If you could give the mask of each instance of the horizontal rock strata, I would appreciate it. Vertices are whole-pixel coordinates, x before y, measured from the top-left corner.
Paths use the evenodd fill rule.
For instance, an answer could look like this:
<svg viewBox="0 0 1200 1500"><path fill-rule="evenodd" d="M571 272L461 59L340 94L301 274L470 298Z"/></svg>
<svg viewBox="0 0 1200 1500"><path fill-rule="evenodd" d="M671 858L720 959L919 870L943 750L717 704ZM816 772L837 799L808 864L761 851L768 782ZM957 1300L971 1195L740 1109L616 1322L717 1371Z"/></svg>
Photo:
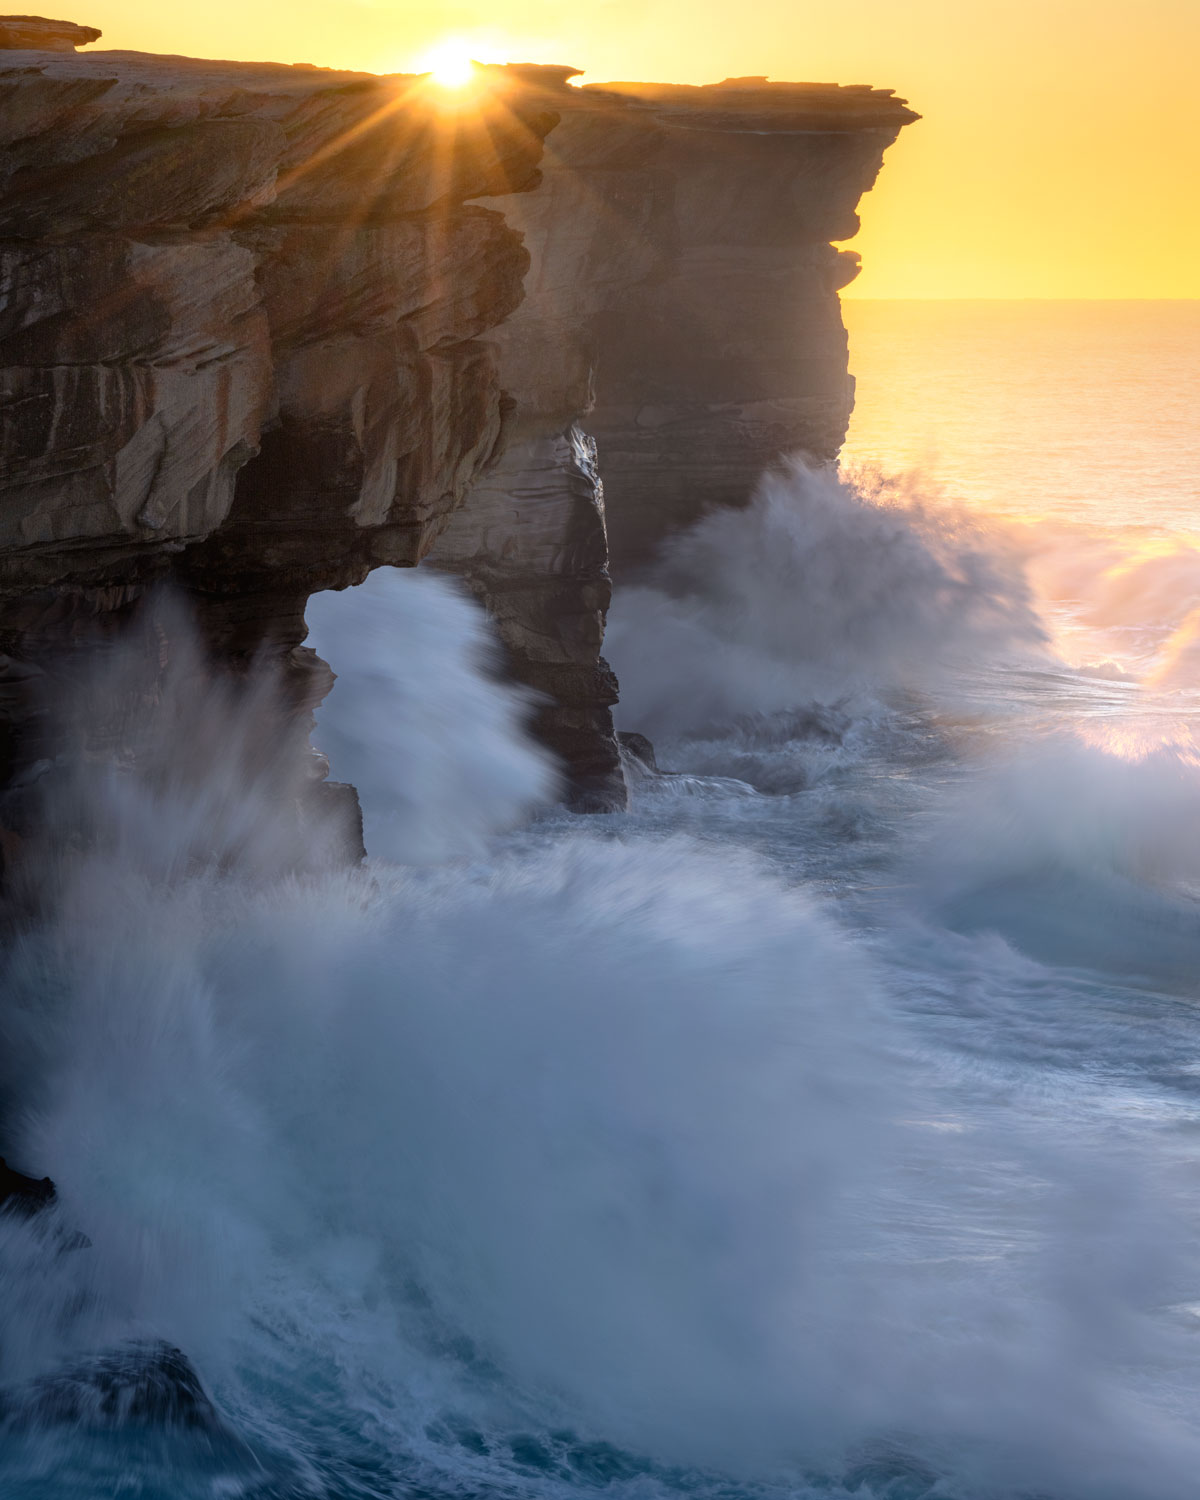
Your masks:
<svg viewBox="0 0 1200 1500"><path fill-rule="evenodd" d="M758 79L735 79L710 87L607 85L637 110L640 160L595 163L615 200L638 203L649 273L595 321L596 401L587 423L601 450L613 571L626 575L649 560L663 537L716 506L747 504L762 471L785 453L802 451L817 463L834 460L842 444L854 403L838 291L858 274L858 256L829 242L849 240L859 230L858 202L876 180L886 149L915 114L889 91L857 86L769 84Z"/></svg>
<svg viewBox="0 0 1200 1500"><path fill-rule="evenodd" d="M547 68L542 73L561 119L548 144L540 188L502 205L533 257L524 303L497 333L503 383L516 402L508 448L437 542L431 560L461 574L493 612L516 674L544 697L540 729L572 769L578 806L600 808L623 806L625 790L610 713L618 688L600 653L612 568L625 575L649 562L662 539L716 505L746 504L762 471L782 454L803 450L817 461L833 460L842 443L854 399L837 291L857 274L858 256L831 246L858 231L857 201L875 180L886 149L915 114L886 90L741 79L710 87L619 84L566 90Z"/></svg>
<svg viewBox="0 0 1200 1500"><path fill-rule="evenodd" d="M99 29L69 22L34 16L0 16L0 50L30 50L72 52L78 47L94 43L102 34Z"/></svg>
<svg viewBox="0 0 1200 1500"><path fill-rule="evenodd" d="M545 136L558 117L515 76L502 73L461 112L426 81L102 52L72 56L0 51L0 445L0 781L56 750L44 710L80 644L123 622L150 587L168 580L188 595L216 659L236 667L266 653L282 667L299 730L333 679L303 642L305 602L312 591L359 582L377 564L414 564L501 445L507 403L486 334L519 304L528 254L500 213L468 202L533 186Z"/></svg>
<svg viewBox="0 0 1200 1500"><path fill-rule="evenodd" d="M854 274L857 258L830 245L854 233L857 202L911 111L886 91L739 80L705 89L623 84L577 90L568 68L483 68L461 96L420 79L74 50L95 31L39 18L0 19L0 786L57 755L63 731L46 709L86 673L88 644L122 629L162 582L187 596L212 663L239 671L266 655L284 682L279 732L302 738L332 674L303 644L309 594L358 582L374 567L431 561L460 575L493 614L514 674L539 695L539 731L566 763L578 808L618 808L626 797L610 715L617 687L601 655L611 556L625 572L645 562L663 536L712 505L744 502L762 468L785 449L834 456L853 401L836 289ZM142 625L155 661L174 652L167 627ZM0 846L11 850L16 828L0 809ZM119 747L124 731L117 720L96 733Z"/></svg>

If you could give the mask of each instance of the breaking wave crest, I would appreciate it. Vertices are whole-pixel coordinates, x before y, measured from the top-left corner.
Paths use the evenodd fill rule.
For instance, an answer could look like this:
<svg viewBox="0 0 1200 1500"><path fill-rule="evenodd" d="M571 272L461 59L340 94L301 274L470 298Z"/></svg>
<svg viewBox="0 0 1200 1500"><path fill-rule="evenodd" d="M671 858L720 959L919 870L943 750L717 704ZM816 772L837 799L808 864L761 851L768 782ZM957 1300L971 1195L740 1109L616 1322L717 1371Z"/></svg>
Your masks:
<svg viewBox="0 0 1200 1500"><path fill-rule="evenodd" d="M157 713L133 768L90 757L47 781L47 797L91 809L102 835L85 845L59 832L52 891L5 949L2 1089L13 1157L55 1177L61 1199L49 1218L1 1220L0 1373L4 1492L26 1500L65 1493L216 1496L560 1495L583 1488L629 1497L693 1494L1173 1500L1191 1497L1199 1452L1193 1306L1200 1284L1184 1079L1188 1043L1160 996L1130 993L1039 946L995 892L1053 866L1044 912L1067 877L1104 874L1153 905L1161 887L1181 913L1194 863L1177 827L1196 802L1188 768L1097 763L1088 782L1037 760L1013 777L1046 785L1055 820L1001 788L972 803L973 769L936 762L961 795L922 803L915 761L871 783L916 798L915 828L869 908L815 900L780 851L809 841L808 799L737 796L731 820L682 834L647 816L580 825L563 817L500 847L486 840L549 790L546 762L520 735L524 703L489 676L479 617L439 579L402 574L316 608L322 646L344 674L321 730L338 774L362 778L383 851L363 871L328 872L299 857L290 772L257 773L255 722L273 692L232 694L183 671L176 715ZM869 689L930 686L966 652L1040 653L1043 637L1017 570L961 518L947 525L796 470L729 525L714 516L683 544L662 589L635 594L631 614L666 653L661 720L676 730L740 714L743 749L823 739L831 768L847 726L796 707L847 677ZM115 1360L181 1348L202 1388L173 1420L112 1421L110 1406L46 1392L108 1389ZM732 835L779 805L765 854ZM1148 1092L1128 1078L1132 1058L1171 1081ZM275 862L230 860L248 830ZM634 700L653 705L659 677L633 671ZM239 838L204 843L216 807ZM1109 846L1095 828L1106 806L1121 807ZM1138 772L1165 777L1172 790L1148 794ZM875 559L870 587L852 583L866 553ZM844 581L809 597L826 572Z"/></svg>
<svg viewBox="0 0 1200 1500"><path fill-rule="evenodd" d="M862 690L931 688L962 666L1036 652L1046 640L1018 557L1004 546L1004 538L961 509L928 509L910 486L861 475L858 482L793 461L783 473L766 476L748 511L720 510L705 517L664 551L651 586L623 589L614 608L605 649L621 680L621 722L651 735L690 732L744 715L793 709L813 700L838 701Z"/></svg>

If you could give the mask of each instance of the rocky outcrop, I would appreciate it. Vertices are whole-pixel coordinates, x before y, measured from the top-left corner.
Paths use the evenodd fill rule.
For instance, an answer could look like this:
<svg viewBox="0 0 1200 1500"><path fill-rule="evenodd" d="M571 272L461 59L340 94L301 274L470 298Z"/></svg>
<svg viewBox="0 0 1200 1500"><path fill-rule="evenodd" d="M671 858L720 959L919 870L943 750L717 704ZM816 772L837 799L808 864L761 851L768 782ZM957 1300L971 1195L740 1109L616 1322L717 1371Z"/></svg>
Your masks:
<svg viewBox="0 0 1200 1500"><path fill-rule="evenodd" d="M452 518L430 554L433 565L460 575L491 615L506 652L510 673L535 693L534 730L568 768L567 802L577 812L606 812L625 808L627 796L613 729L612 707L617 701L617 681L600 653L611 592L603 501L594 441L571 422L569 413L559 417L558 430L540 433L528 417L496 467L473 487L466 503Z"/></svg>
<svg viewBox="0 0 1200 1500"><path fill-rule="evenodd" d="M859 198L875 183L886 149L916 115L890 91L858 86L768 84L763 79L734 79L711 87L608 85L637 108L654 143L650 159L627 175L621 196L639 202L650 272L595 322L596 402L587 422L601 449L613 570L625 576L649 560L663 537L717 506L747 504L761 473L783 455L800 451L817 463L835 460L852 414L854 388L837 292L859 273L858 255L831 245L857 234Z"/></svg>
<svg viewBox="0 0 1200 1500"><path fill-rule="evenodd" d="M100 53L69 57L24 51L0 55L4 155L0 186L0 780L9 780L56 750L44 707L77 667L79 645L123 624L152 586L168 580L189 597L214 658L235 669L265 654L282 668L294 728L302 733L332 678L303 642L305 602L312 591L359 582L374 565L416 563L475 479L499 452L508 404L486 334L519 304L528 255L500 212L470 203L531 188L555 111L518 74L498 69L461 110L425 80Z"/></svg>
<svg viewBox="0 0 1200 1500"><path fill-rule="evenodd" d="M102 34L99 29L70 22L31 16L0 17L0 50L33 50L63 52L72 52L78 47L94 43Z"/></svg>
<svg viewBox="0 0 1200 1500"><path fill-rule="evenodd" d="M190 601L211 661L236 672L266 655L284 681L279 733L303 736L332 676L303 642L309 594L358 582L374 567L431 561L460 575L492 611L515 675L541 695L540 733L568 764L576 807L616 808L626 796L610 714L617 686L601 655L611 554L623 570L643 562L663 535L709 506L745 500L759 471L784 449L834 455L852 404L837 294L856 260L828 243L854 233L856 203L910 112L886 91L742 80L702 89L631 84L576 90L566 68L486 68L460 97L422 79L59 50L93 38L89 27L8 17L0 63L0 652L0 784L20 780L59 748L46 706L86 670L85 644L125 626L154 586L168 581ZM142 628L153 661L172 657L169 627ZM14 828L0 813L0 847L11 847ZM121 742L119 721L97 731Z"/></svg>
<svg viewBox="0 0 1200 1500"><path fill-rule="evenodd" d="M203 1434L210 1447L223 1443L237 1449L241 1441L226 1427L194 1368L182 1351L162 1340L134 1340L99 1352L18 1387L0 1388L0 1428L9 1436L30 1429L63 1428L96 1430L191 1430Z"/></svg>
<svg viewBox="0 0 1200 1500"><path fill-rule="evenodd" d="M858 256L830 245L857 232L857 201L876 179L886 149L915 114L888 90L738 79L706 88L618 83L555 94L561 119L549 142L541 187L502 206L533 258L524 303L497 333L502 381L515 400L509 446L436 543L430 560L461 574L492 611L517 676L543 695L540 731L573 770L576 806L622 807L626 791L610 714L618 688L600 653L613 569L626 575L648 561L663 538L714 506L747 503L762 471L783 454L802 450L817 462L833 460L843 441L854 398L837 290L857 274Z"/></svg>
<svg viewBox="0 0 1200 1500"><path fill-rule="evenodd" d="M54 1204L57 1198L55 1186L50 1178L35 1179L9 1167L5 1159L0 1155L0 1215L10 1214L22 1218L30 1218Z"/></svg>

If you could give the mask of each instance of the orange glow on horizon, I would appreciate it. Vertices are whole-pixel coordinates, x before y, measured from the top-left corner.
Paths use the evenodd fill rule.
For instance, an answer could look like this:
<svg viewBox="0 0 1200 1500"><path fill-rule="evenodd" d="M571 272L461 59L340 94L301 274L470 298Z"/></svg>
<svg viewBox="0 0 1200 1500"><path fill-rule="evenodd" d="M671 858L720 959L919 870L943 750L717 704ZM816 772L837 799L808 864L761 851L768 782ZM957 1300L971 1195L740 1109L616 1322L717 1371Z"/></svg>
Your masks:
<svg viewBox="0 0 1200 1500"><path fill-rule="evenodd" d="M861 204L863 229L854 242L865 265L848 296L890 298L1200 298L1200 97L1191 75L1200 49L1200 7L1192 0L1016 0L1003 7L962 5L962 0L863 0L851 10L766 0L735 10L724 0L600 0L591 7L566 7L558 0L434 0L419 8L404 0L356 0L345 6L277 0L210 0L204 8L163 7L146 0L91 0L75 18L103 29L103 47L252 60L270 59L383 72L426 71L441 48L458 49L438 83L465 82L464 62L509 60L569 64L586 70L585 82L619 78L698 83L751 74L892 86L924 116L890 149L879 183Z"/></svg>

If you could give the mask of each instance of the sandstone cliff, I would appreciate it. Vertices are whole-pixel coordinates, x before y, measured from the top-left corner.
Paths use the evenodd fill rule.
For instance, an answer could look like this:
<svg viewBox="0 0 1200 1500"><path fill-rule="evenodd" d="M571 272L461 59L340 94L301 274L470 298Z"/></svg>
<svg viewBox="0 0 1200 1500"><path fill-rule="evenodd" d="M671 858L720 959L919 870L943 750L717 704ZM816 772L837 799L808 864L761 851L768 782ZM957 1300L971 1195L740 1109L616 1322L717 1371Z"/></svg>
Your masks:
<svg viewBox="0 0 1200 1500"><path fill-rule="evenodd" d="M43 712L78 660L77 644L121 623L151 586L169 578L190 597L215 658L237 667L264 653L282 664L298 730L328 687L329 673L303 642L305 601L314 590L356 583L379 563L414 564L500 446L507 403L485 334L519 304L528 254L501 214L468 201L528 189L556 115L514 75L498 74L462 113L426 82L114 53L73 55L0 50L0 424L0 781L56 751Z"/></svg>
<svg viewBox="0 0 1200 1500"><path fill-rule="evenodd" d="M579 807L614 807L625 797L609 713L617 688L600 654L609 586L605 499L614 554L622 566L643 559L662 535L711 504L743 501L762 466L786 448L834 455L852 404L836 290L854 264L828 242L854 233L854 206L910 112L886 92L744 81L702 90L634 85L575 90L569 68L486 68L458 99L416 79L62 49L93 39L92 29L25 17L0 21L0 706L0 784L57 750L45 704L87 664L79 645L122 625L153 585L168 579L191 600L213 661L239 669L265 653L284 669L287 724L300 734L331 679L304 641L303 607L312 591L356 583L374 566L431 560L461 574L494 614L515 674L542 694L541 732L568 764Z"/></svg>
<svg viewBox="0 0 1200 1500"><path fill-rule="evenodd" d="M915 115L888 90L739 79L708 87L620 84L554 92L561 118L549 141L539 189L502 205L533 256L524 303L497 333L503 383L516 402L510 440L497 468L478 483L433 550L432 561L460 573L491 609L517 675L546 697L541 732L572 768L578 806L603 809L623 805L625 793L611 715L618 687L600 654L612 569L624 575L649 561L661 539L716 505L746 504L762 471L781 455L801 450L818 462L836 458L854 402L837 291L857 274L858 256L830 245L858 231L857 202L877 177L885 150Z"/></svg>

